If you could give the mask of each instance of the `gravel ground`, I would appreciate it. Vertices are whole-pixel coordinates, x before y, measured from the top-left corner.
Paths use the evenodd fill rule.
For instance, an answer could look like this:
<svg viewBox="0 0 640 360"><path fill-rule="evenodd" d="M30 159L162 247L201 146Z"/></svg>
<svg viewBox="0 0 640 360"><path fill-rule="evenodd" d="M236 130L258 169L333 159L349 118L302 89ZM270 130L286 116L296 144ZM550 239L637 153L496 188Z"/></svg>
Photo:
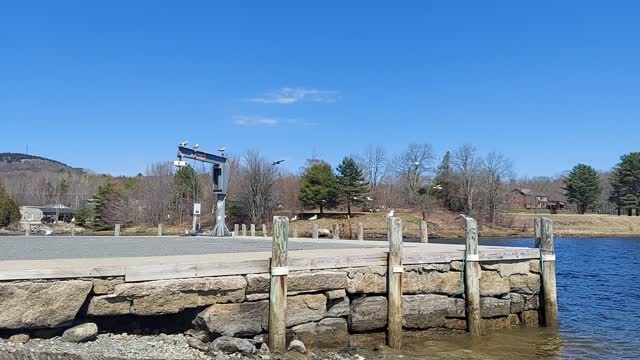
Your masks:
<svg viewBox="0 0 640 360"><path fill-rule="evenodd" d="M99 334L96 340L78 344L66 342L59 337L48 339L31 339L27 344L13 344L4 339L0 339L0 360L124 360L196 360L200 359L215 360L248 360L318 360L322 359L333 360L349 360L382 359L382 354L368 354L363 356L354 349L343 351L320 350L314 353L309 352L304 355L296 353L290 353L282 355L264 356L255 355L245 356L238 354L224 355L220 354L210 355L190 347L187 343L187 336L181 334L175 335L139 335L117 334Z"/></svg>
<svg viewBox="0 0 640 360"><path fill-rule="evenodd" d="M191 237L124 237L101 236L97 237L85 236L70 237L66 236L1 236L0 241L0 260L34 260L109 257L169 256L253 252L271 252L272 242L267 240L231 238ZM338 249L363 247L362 243L345 241L344 243L296 242L288 242L288 250Z"/></svg>
<svg viewBox="0 0 640 360"><path fill-rule="evenodd" d="M81 355L81 359L154 359L158 360L181 359L187 360L198 359L213 359L201 351L189 347L186 341L186 335L161 335L153 336L99 334L96 340L78 344L65 342L59 337L48 339L32 339L26 344L20 344L16 345L8 343L6 339L0 339L0 353L13 353L17 354L32 353L72 354Z"/></svg>

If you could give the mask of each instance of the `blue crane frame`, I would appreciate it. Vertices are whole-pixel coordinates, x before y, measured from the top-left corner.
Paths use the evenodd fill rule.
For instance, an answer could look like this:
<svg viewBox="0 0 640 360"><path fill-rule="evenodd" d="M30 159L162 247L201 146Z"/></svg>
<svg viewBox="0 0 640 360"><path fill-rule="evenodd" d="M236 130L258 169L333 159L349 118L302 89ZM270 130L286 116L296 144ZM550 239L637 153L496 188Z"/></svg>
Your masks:
<svg viewBox="0 0 640 360"><path fill-rule="evenodd" d="M225 223L225 207L227 190L228 188L230 167L228 159L222 155L217 155L194 149L183 146L179 146L177 155L179 160L186 158L213 164L213 191L216 195L216 220L214 230L212 235L222 237L231 235Z"/></svg>

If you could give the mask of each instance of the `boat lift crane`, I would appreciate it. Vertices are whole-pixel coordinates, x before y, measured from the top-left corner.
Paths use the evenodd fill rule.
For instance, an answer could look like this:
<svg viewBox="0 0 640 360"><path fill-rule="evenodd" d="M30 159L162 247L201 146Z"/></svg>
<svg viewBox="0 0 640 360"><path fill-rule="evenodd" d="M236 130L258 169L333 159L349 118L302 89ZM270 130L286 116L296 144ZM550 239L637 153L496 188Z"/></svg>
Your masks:
<svg viewBox="0 0 640 360"><path fill-rule="evenodd" d="M213 154L202 151L198 149L197 145L192 148L185 147L188 143L184 142L179 145L177 154L178 160L173 163L180 168L188 165L182 160L185 158L208 163L213 165L213 191L216 195L216 217L215 226L213 230L213 236L222 237L231 235L225 223L225 206L229 180L230 170L229 161L224 155L224 148L219 149L220 155Z"/></svg>

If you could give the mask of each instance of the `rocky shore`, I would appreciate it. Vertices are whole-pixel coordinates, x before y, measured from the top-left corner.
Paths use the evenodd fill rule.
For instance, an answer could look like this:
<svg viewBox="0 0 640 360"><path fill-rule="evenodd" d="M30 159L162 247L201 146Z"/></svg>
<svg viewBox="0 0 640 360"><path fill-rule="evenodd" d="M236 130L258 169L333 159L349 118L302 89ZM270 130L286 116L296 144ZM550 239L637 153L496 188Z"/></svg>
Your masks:
<svg viewBox="0 0 640 360"><path fill-rule="evenodd" d="M349 348L337 351L323 350L308 351L303 347L299 349L301 342L294 340L289 352L285 354L271 354L266 345L259 339L250 340L235 338L228 338L226 344L220 346L221 342L208 344L200 342L193 336L182 334L137 335L127 334L98 334L94 340L78 343L66 341L63 337L56 337L49 339L17 339L0 339L0 360L32 359L37 360L43 359L114 360L197 360L201 359L216 360L232 359L277 360L296 359L300 360L313 359L351 360L372 359L383 359L383 354L367 351L359 352L355 349ZM247 349L237 348L228 342L248 345ZM199 345L203 346L200 350L193 347Z"/></svg>

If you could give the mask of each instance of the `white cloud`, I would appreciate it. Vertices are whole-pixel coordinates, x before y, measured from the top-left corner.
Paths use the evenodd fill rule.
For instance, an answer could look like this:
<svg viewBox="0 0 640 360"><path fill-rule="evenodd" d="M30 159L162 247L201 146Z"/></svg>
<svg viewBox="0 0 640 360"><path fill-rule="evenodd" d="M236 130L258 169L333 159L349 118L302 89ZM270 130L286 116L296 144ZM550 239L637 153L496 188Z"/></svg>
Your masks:
<svg viewBox="0 0 640 360"><path fill-rule="evenodd" d="M303 101L329 103L339 101L339 93L336 91L315 89L313 88L300 88L284 87L277 90L269 92L264 96L250 99L251 102L270 104L291 104Z"/></svg>
<svg viewBox="0 0 640 360"><path fill-rule="evenodd" d="M280 125L297 125L308 126L317 125L314 123L310 123L302 120L294 119L285 119L269 117L265 116L247 115L237 115L232 118L232 121L235 125L249 127L257 127L261 126L266 127L272 127Z"/></svg>
<svg viewBox="0 0 640 360"><path fill-rule="evenodd" d="M238 116L233 116L233 123L240 126L275 126L279 124L281 120L275 118L260 116L247 116L242 115Z"/></svg>

